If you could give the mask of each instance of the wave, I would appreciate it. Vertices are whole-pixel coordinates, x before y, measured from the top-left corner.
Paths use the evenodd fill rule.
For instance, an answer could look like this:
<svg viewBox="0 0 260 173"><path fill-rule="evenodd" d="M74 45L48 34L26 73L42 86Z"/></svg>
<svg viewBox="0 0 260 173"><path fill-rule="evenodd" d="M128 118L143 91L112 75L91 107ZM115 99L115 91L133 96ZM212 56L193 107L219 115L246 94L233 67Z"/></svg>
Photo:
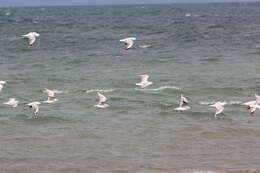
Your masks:
<svg viewBox="0 0 260 173"><path fill-rule="evenodd" d="M0 39L0 40L5 41L11 41L9 42L15 41L20 39L24 39L23 38L18 36L13 36L15 37L5 37Z"/></svg>
<svg viewBox="0 0 260 173"><path fill-rule="evenodd" d="M138 47L143 48L148 48L152 46L150 45L141 45Z"/></svg>
<svg viewBox="0 0 260 173"><path fill-rule="evenodd" d="M227 104L225 105L240 105L244 102L240 101L230 101L226 102L224 100L223 102ZM207 101L209 102L205 101L199 101L198 104L203 105L211 105L216 103L218 101Z"/></svg>
<svg viewBox="0 0 260 173"><path fill-rule="evenodd" d="M85 91L87 92L86 93L98 92L102 92L104 93L108 92L112 92L116 90L114 89L90 89Z"/></svg>
<svg viewBox="0 0 260 173"><path fill-rule="evenodd" d="M152 89L148 89L144 88L143 89L141 88L135 88L135 90L142 91L159 91L167 89L180 90L181 90L181 88L174 86L160 86L162 87Z"/></svg>
<svg viewBox="0 0 260 173"><path fill-rule="evenodd" d="M54 92L58 94L65 93L69 93L69 91L65 90L53 90Z"/></svg>

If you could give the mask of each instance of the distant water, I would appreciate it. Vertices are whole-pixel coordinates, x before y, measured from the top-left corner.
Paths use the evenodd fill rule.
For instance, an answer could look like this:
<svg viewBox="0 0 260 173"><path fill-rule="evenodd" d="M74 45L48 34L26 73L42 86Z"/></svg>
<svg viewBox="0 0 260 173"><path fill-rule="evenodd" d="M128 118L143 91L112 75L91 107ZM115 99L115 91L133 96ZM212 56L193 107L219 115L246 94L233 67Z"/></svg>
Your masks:
<svg viewBox="0 0 260 173"><path fill-rule="evenodd" d="M57 173L88 172L140 173L183 172L215 172L260 170L260 110L253 116L249 115L245 107L236 104L254 99L254 93L260 93L260 3L241 3L225 4L170 5L148 5L89 7L49 7L27 8L1 8L0 13L0 79L9 82L0 93L0 102L7 101L9 97L15 97L23 104L15 110L0 104L0 172L39 173L53 172ZM68 91L58 95L59 102L52 104L41 104L39 119L27 119L32 114L25 104L29 102L46 100L46 96L40 91L44 88ZM31 31L39 32L41 36L32 49L28 49L24 40L19 37ZM224 101L235 104L228 104L218 119L214 119L214 109L206 105L215 101ZM135 83L140 82L138 75L148 73L153 84L146 90L136 90ZM92 106L98 102L96 91L104 91L111 107L102 110ZM185 112L173 111L178 106L181 93L190 100L191 110ZM137 41L133 49L125 51L119 40L126 37L136 37Z"/></svg>

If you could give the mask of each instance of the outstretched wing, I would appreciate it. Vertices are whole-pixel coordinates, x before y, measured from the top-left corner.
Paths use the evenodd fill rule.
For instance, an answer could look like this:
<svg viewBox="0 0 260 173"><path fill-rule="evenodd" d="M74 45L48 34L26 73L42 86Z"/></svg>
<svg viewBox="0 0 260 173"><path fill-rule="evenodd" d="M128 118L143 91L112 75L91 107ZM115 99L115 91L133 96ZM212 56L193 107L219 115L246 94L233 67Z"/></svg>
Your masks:
<svg viewBox="0 0 260 173"><path fill-rule="evenodd" d="M216 105L216 111L215 115L220 114L222 111L223 113L224 108L221 104L217 104L219 105Z"/></svg>
<svg viewBox="0 0 260 173"><path fill-rule="evenodd" d="M181 94L180 107L184 106L182 105L187 105L188 103L188 99Z"/></svg>
<svg viewBox="0 0 260 173"><path fill-rule="evenodd" d="M259 96L256 94L255 93L256 104L257 106L260 102L260 96Z"/></svg>
<svg viewBox="0 0 260 173"><path fill-rule="evenodd" d="M103 95L101 93L97 92L97 93L99 97L99 103L105 103L107 100L107 98Z"/></svg>

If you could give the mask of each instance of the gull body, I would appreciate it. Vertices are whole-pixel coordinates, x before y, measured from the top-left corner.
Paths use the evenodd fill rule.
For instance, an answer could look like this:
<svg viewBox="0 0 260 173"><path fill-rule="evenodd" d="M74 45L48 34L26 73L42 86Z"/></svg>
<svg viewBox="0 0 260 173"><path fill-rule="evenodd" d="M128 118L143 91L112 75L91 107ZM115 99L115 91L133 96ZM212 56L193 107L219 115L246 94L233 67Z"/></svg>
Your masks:
<svg viewBox="0 0 260 173"><path fill-rule="evenodd" d="M130 37L128 38L127 38L119 40L120 42L124 42L125 46L125 50L127 50L131 48L134 44L134 41L137 39L134 37Z"/></svg>
<svg viewBox="0 0 260 173"><path fill-rule="evenodd" d="M223 112L224 108L225 107L223 106L227 104L224 102L216 102L216 103L209 106L217 108L216 109L215 116L214 114L215 118L217 118L217 115Z"/></svg>
<svg viewBox="0 0 260 173"><path fill-rule="evenodd" d="M19 101L18 101L14 98L9 98L9 100L8 101L3 103L4 104L8 105L14 108L18 106Z"/></svg>
<svg viewBox="0 0 260 173"><path fill-rule="evenodd" d="M97 93L99 97L99 101L97 105L94 106L100 108L106 108L110 106L107 104L107 98L102 94L98 92Z"/></svg>
<svg viewBox="0 0 260 173"><path fill-rule="evenodd" d="M149 76L145 74L143 75L139 75L141 78L141 82L140 83L136 83L136 85L142 87L140 88L144 88L148 86L153 84L153 82L148 81L149 77Z"/></svg>
<svg viewBox="0 0 260 173"><path fill-rule="evenodd" d="M41 103L37 101L33 102L32 102L28 104L27 104L32 110L35 117L37 117L37 115L39 111L39 106Z"/></svg>
<svg viewBox="0 0 260 173"><path fill-rule="evenodd" d="M0 81L0 91L1 91L6 83L6 81Z"/></svg>
<svg viewBox="0 0 260 173"><path fill-rule="evenodd" d="M36 37L39 37L41 35L39 33L35 32L30 32L24 35L21 36L28 39L28 46L29 48L32 47L32 46L35 42L36 41Z"/></svg>
<svg viewBox="0 0 260 173"><path fill-rule="evenodd" d="M181 97L179 107L175 108L174 110L184 111L187 110L191 109L190 105L189 107L188 104L188 99L181 94Z"/></svg>

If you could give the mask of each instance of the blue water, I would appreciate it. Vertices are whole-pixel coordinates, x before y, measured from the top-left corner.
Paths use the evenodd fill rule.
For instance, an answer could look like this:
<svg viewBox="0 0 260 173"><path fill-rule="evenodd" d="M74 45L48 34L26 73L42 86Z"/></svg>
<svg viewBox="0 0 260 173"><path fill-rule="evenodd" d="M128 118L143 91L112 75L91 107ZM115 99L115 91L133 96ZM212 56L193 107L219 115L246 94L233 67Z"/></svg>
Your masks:
<svg viewBox="0 0 260 173"><path fill-rule="evenodd" d="M220 4L148 5L116 6L8 8L0 9L0 67L1 73L0 80L8 81L0 93L1 102L7 101L9 97L16 97L21 103L16 109L1 104L0 123L0 172L35 172L39 173L50 172L117 172L186 172L207 171L218 172L260 169L260 126L260 110L252 116L240 103L253 100L255 92L260 94L259 80L260 68L260 3L242 3ZM65 92L57 95L59 102L52 104L41 104L38 119L31 119L32 111L26 106L29 102L46 100L46 94L42 93L43 88L61 90ZM139 74L148 74L153 84L146 90L136 90L135 83L140 81ZM214 116L215 110L206 104L215 101L225 101L229 103L216 120ZM41 34L32 48L27 48L26 41L20 36L33 31ZM179 100L181 93L189 99L191 110L182 112L173 110L179 105ZM93 106L98 103L97 89L101 91L108 98L109 108L99 109ZM133 48L127 51L119 40L128 37L137 37Z"/></svg>

